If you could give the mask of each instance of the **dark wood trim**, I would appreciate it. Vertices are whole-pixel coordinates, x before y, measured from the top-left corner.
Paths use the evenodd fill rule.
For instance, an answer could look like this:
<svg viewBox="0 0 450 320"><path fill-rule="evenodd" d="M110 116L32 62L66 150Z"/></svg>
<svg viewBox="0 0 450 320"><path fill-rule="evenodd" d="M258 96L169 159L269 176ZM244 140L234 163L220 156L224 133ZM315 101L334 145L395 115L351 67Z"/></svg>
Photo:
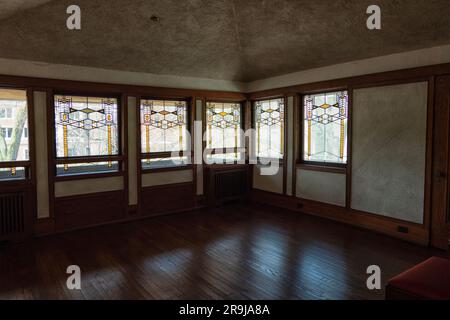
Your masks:
<svg viewBox="0 0 450 320"><path fill-rule="evenodd" d="M299 155L300 149L303 143L299 141L301 129L302 127L300 119L300 102L299 95L294 95L293 124L294 128L293 135L293 150L292 148L293 153L292 174L293 174L292 181L292 195L294 196L296 195L297 177L297 164L299 160Z"/></svg>
<svg viewBox="0 0 450 320"><path fill-rule="evenodd" d="M447 218L449 203L449 188L448 184L449 180L449 152L450 112L449 108L450 104L450 75L436 78L434 96L434 100L435 114L440 116L434 117L434 123L433 130L434 134L433 141L433 158L431 204L433 209L431 213L431 244L435 247L447 250L449 245L448 240Z"/></svg>
<svg viewBox="0 0 450 320"><path fill-rule="evenodd" d="M168 189L170 188L176 187L193 186L193 181L189 181L191 182L173 183L169 184L165 184L150 186L145 186L141 188L147 190L145 191L152 190Z"/></svg>
<svg viewBox="0 0 450 320"><path fill-rule="evenodd" d="M54 102L53 91L50 87L46 91L46 106L47 136L47 158L48 172L49 208L49 216L54 222L55 214L55 204L54 179L56 175L56 169L55 165L53 161L56 157L55 145L54 118Z"/></svg>
<svg viewBox="0 0 450 320"><path fill-rule="evenodd" d="M2 161L4 162L0 162L0 168L6 168L23 167L29 167L32 165L32 161ZM31 158L31 153L30 155L30 160Z"/></svg>
<svg viewBox="0 0 450 320"><path fill-rule="evenodd" d="M36 148L35 125L35 114L34 97L33 90L27 89L28 125L28 135L29 153L29 157L31 174L30 178L33 186L33 190L32 192L36 193ZM35 200L34 207L35 209L37 200L35 196L33 196L34 202Z"/></svg>
<svg viewBox="0 0 450 320"><path fill-rule="evenodd" d="M337 206L299 198L286 196L279 194L253 189L251 193L251 200L255 202L272 205L278 207L313 215L325 218L377 232L426 246L429 242L429 230L422 225L387 217ZM408 233L403 233L399 231L399 226L408 228Z"/></svg>
<svg viewBox="0 0 450 320"><path fill-rule="evenodd" d="M164 172L178 171L194 169L195 166L190 164L188 165L173 166L167 167L155 168L151 168L141 169L142 174L144 174Z"/></svg>
<svg viewBox="0 0 450 320"><path fill-rule="evenodd" d="M213 99L217 99L229 101L242 101L246 99L246 95L244 93L213 90L186 89L159 87L136 85L129 85L81 81L63 80L44 78L16 76L4 75L0 75L0 83L7 85L12 85L25 87L47 88L51 88L57 92L81 92L89 94L94 94L98 92L120 95L124 93L131 95L147 97L182 97L201 96Z"/></svg>
<svg viewBox="0 0 450 320"><path fill-rule="evenodd" d="M240 152L244 152L245 154L246 150L245 147L241 147L239 148L225 148L223 149L219 148L209 149L205 149L208 153L212 155L221 154L235 153Z"/></svg>
<svg viewBox="0 0 450 320"><path fill-rule="evenodd" d="M324 166L315 165L303 163L299 163L296 165L296 169L299 169L311 171L326 172L331 173L346 174L348 170L344 167Z"/></svg>
<svg viewBox="0 0 450 320"><path fill-rule="evenodd" d="M105 178L123 176L125 179L125 173L120 171L115 171L113 172L108 172L86 173L79 173L75 174L58 176L58 175L54 177L54 182L69 181L73 181L89 179Z"/></svg>
<svg viewBox="0 0 450 320"><path fill-rule="evenodd" d="M325 89L330 91L339 90L344 87L363 88L398 84L416 82L427 81L430 76L436 76L450 73L450 63L405 69L357 76L323 81L312 83L296 85L279 88L252 92L248 94L248 98L254 100L269 96L283 95L321 91Z"/></svg>
<svg viewBox="0 0 450 320"><path fill-rule="evenodd" d="M37 216L36 219L34 223L34 235L38 237L53 234L55 231L55 225L54 220L53 218L49 218L37 219Z"/></svg>
<svg viewBox="0 0 450 320"><path fill-rule="evenodd" d="M233 163L235 164L204 164L205 167L209 169L220 170L227 170L236 169L240 169L247 166L247 164L239 164Z"/></svg>
<svg viewBox="0 0 450 320"><path fill-rule="evenodd" d="M189 106L189 121L190 143L190 165L192 170L194 187L194 194L196 197L197 193L197 165L194 164L195 154L195 130L194 126L196 118L196 98L197 97L194 96L190 97Z"/></svg>
<svg viewBox="0 0 450 320"><path fill-rule="evenodd" d="M145 153L141 153L141 160L148 159L168 158L172 157L172 152L168 151L170 152L159 152ZM188 156L190 157L191 152L187 150L184 150L180 151L174 151L178 153L178 156Z"/></svg>
<svg viewBox="0 0 450 320"><path fill-rule="evenodd" d="M425 176L424 199L424 218L423 223L426 228L430 230L431 224L431 214L432 208L431 203L432 193L433 159L434 122L435 94L435 77L431 76L428 80L428 86L427 109L427 122L426 126L427 130L426 145L426 153Z"/></svg>
<svg viewBox="0 0 450 320"><path fill-rule="evenodd" d="M122 133L121 138L122 136L121 144L122 148L121 152L123 159L119 165L121 165L121 172L123 173L124 179L123 183L124 185L125 199L126 203L124 205L126 209L126 213L128 216L129 212L129 168L128 164L129 160L128 151L128 143L129 145L128 136L128 97L126 94L122 94L120 99L121 103L121 109L120 107L122 123L121 129Z"/></svg>
<svg viewBox="0 0 450 320"><path fill-rule="evenodd" d="M141 96L135 96L136 100L136 128L135 132L136 146L136 163L137 185L137 214L139 217L142 213L142 173L141 154L142 150L141 141L140 108L141 102Z"/></svg>
<svg viewBox="0 0 450 320"><path fill-rule="evenodd" d="M287 196L287 162L288 164L287 157L287 153L288 149L287 147L289 143L288 128L287 113L288 115L288 100L289 96L285 96L283 97L284 103L284 111L283 128L284 132L283 133L284 137L283 142L283 158L281 163L280 164L283 168L283 189L282 193Z"/></svg>
<svg viewBox="0 0 450 320"><path fill-rule="evenodd" d="M55 165L60 164L70 164L85 163L106 162L112 161L113 162L120 161L118 162L123 161L125 157L122 155L113 155L109 156L97 156L75 157L62 157L54 159L54 161Z"/></svg>
<svg viewBox="0 0 450 320"><path fill-rule="evenodd" d="M348 106L347 111L348 109L347 122L347 155L346 172L345 170L346 176L346 208L349 209L351 208L352 190L352 151L353 135L352 131L353 125L353 89L351 86L348 90Z"/></svg>

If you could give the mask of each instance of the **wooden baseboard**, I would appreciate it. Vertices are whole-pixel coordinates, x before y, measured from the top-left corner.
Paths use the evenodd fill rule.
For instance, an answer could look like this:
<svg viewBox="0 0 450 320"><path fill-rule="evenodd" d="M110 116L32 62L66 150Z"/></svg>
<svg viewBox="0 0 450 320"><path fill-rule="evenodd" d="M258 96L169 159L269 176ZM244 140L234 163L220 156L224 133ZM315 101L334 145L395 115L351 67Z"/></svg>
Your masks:
<svg viewBox="0 0 450 320"><path fill-rule="evenodd" d="M416 224L373 214L337 206L299 198L253 189L251 192L251 200L255 202L267 204L287 209L321 217L359 227L369 230L381 233L407 241L426 246L429 245L429 231L425 225Z"/></svg>
<svg viewBox="0 0 450 320"><path fill-rule="evenodd" d="M37 219L34 224L34 236L36 237L43 236L51 234L55 232L55 224L54 219L50 218L45 218L43 219Z"/></svg>

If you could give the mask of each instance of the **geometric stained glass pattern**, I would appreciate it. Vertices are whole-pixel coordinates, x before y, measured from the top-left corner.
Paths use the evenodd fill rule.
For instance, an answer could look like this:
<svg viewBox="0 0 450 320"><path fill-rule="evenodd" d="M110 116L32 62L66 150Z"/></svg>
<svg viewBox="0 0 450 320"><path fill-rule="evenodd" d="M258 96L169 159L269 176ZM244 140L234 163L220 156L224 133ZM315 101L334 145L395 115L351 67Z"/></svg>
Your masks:
<svg viewBox="0 0 450 320"><path fill-rule="evenodd" d="M347 133L348 111L348 91L339 91L341 92L324 93L320 94L308 95L304 97L304 143L303 160L308 161L345 164L347 161Z"/></svg>
<svg viewBox="0 0 450 320"><path fill-rule="evenodd" d="M118 113L118 102L116 98L87 97L55 95L54 99L55 103L55 125L57 157L84 157L95 156L118 155L119 150L118 146L119 142ZM68 171L69 165L64 164L64 170ZM107 165L112 168L114 163L110 162Z"/></svg>
<svg viewBox="0 0 450 320"><path fill-rule="evenodd" d="M285 111L284 104L284 98L278 99L255 101L255 109L256 139L256 154L258 158L282 158L284 150L284 115Z"/></svg>
<svg viewBox="0 0 450 320"><path fill-rule="evenodd" d="M184 101L158 100L141 100L140 112L141 124L141 152L146 154L160 152L187 151L187 117L188 103Z"/></svg>
<svg viewBox="0 0 450 320"><path fill-rule="evenodd" d="M239 131L241 127L241 105L238 103L214 102L207 102L206 111L206 124L207 148L210 149L235 148L239 148L240 146Z"/></svg>

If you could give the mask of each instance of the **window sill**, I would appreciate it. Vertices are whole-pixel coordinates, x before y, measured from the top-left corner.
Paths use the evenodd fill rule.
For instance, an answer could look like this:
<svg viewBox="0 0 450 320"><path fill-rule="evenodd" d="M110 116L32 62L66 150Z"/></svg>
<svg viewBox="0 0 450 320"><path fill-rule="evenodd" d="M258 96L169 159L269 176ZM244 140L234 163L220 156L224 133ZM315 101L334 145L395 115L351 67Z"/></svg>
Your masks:
<svg viewBox="0 0 450 320"><path fill-rule="evenodd" d="M347 168L342 166L325 165L311 164L303 163L299 163L296 165L296 169L299 169L313 171L324 172L342 174L346 174L347 172Z"/></svg>
<svg viewBox="0 0 450 320"><path fill-rule="evenodd" d="M282 158L262 158L258 157L257 159L257 163L254 165L261 166L270 166L270 163L274 162L278 162L280 167L284 165L284 159ZM267 162L269 163L265 164L261 163L262 161ZM269 160L271 162L268 162Z"/></svg>
<svg viewBox="0 0 450 320"><path fill-rule="evenodd" d="M119 171L115 172L111 172L97 173L84 173L68 175L56 176L55 175L54 180L55 182L64 181L82 180L86 179L90 179L103 178L112 177L123 176L124 174L123 172Z"/></svg>
<svg viewBox="0 0 450 320"><path fill-rule="evenodd" d="M188 170L193 168L193 165L180 165L178 166L165 167L153 168L144 168L146 169L141 168L141 174L151 173L166 172L175 171Z"/></svg>

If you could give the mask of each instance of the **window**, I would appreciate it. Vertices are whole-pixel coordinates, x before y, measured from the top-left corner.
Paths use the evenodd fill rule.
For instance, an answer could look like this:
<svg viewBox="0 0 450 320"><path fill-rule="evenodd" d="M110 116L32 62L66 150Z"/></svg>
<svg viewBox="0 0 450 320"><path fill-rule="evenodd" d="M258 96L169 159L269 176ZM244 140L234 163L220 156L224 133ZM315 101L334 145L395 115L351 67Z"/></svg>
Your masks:
<svg viewBox="0 0 450 320"><path fill-rule="evenodd" d="M23 151L28 150L29 146L28 137L23 137L22 133L24 128L28 126L28 117L27 92L23 90L0 88L0 180L14 180L26 178L26 172L29 167L29 155Z"/></svg>
<svg viewBox="0 0 450 320"><path fill-rule="evenodd" d="M13 108L9 107L0 107L0 119L12 119L13 117Z"/></svg>
<svg viewBox="0 0 450 320"><path fill-rule="evenodd" d="M255 148L257 158L279 159L283 159L284 147L284 115L285 111L284 101L283 97L278 99L264 100L254 102L254 116L256 135Z"/></svg>
<svg viewBox="0 0 450 320"><path fill-rule="evenodd" d="M143 169L153 169L183 165L190 163L190 158L187 153L189 141L187 136L188 118L188 102L183 100L165 100L148 99L141 100L140 107L141 141L141 163ZM171 153L177 153L176 155Z"/></svg>
<svg viewBox="0 0 450 320"><path fill-rule="evenodd" d="M63 176L79 174L85 174L115 172L119 171L119 163L121 159L119 155L119 129L118 106L118 99L109 97L94 97L72 96L54 95L55 117L56 165L56 170L57 176Z"/></svg>
<svg viewBox="0 0 450 320"><path fill-rule="evenodd" d="M13 128L2 127L1 129L0 127L1 131L1 135L6 139L11 139L12 137Z"/></svg>
<svg viewBox="0 0 450 320"><path fill-rule="evenodd" d="M307 95L304 98L304 137L303 160L313 162L341 164L346 164L347 160L347 130L348 108L348 95L347 91Z"/></svg>
<svg viewBox="0 0 450 320"><path fill-rule="evenodd" d="M22 138L26 138L27 140L28 136L28 129L26 126L24 129Z"/></svg>
<svg viewBox="0 0 450 320"><path fill-rule="evenodd" d="M244 153L242 149L243 143L243 135L241 134L242 124L242 108L240 103L214 102L207 102L206 109L206 143L207 159L208 163L216 163L233 162L244 158Z"/></svg>

